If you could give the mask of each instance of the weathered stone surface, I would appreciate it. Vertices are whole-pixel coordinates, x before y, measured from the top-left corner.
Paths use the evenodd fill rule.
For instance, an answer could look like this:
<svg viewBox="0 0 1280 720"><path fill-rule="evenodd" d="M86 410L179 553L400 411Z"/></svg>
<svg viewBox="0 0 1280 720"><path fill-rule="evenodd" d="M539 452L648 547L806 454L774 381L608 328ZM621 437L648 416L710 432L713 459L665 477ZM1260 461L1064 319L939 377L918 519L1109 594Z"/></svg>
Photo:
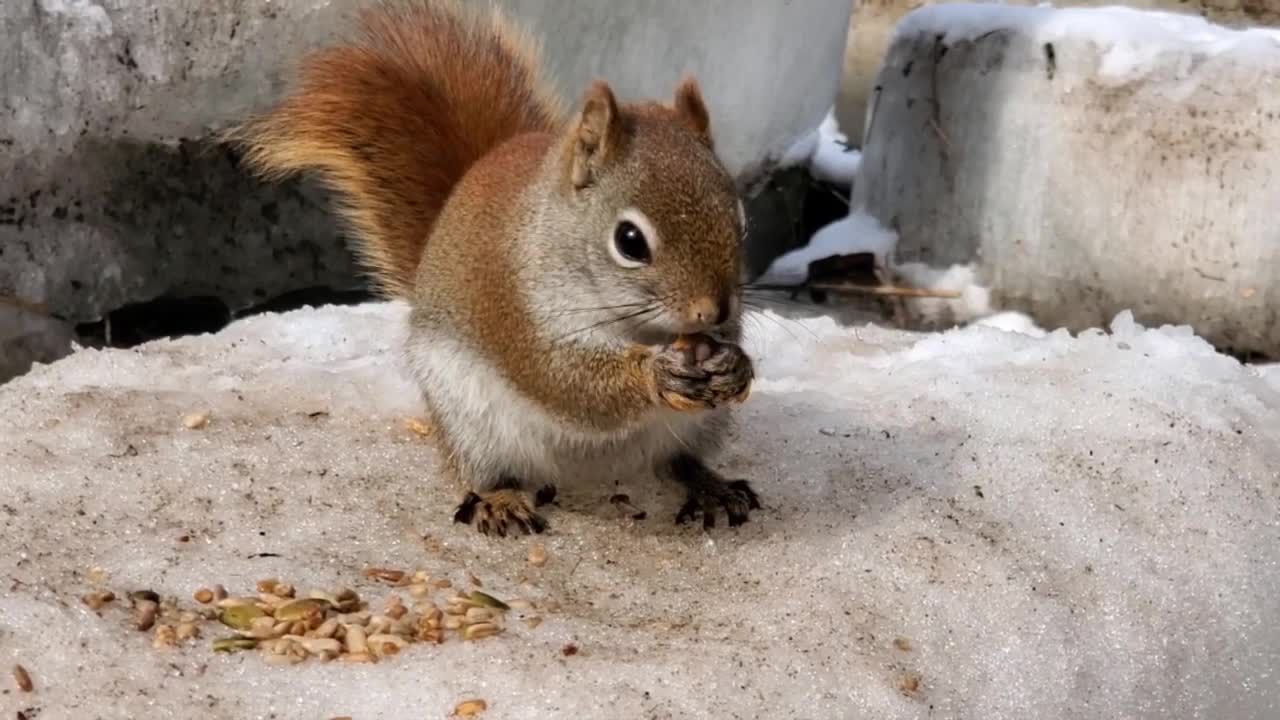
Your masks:
<svg viewBox="0 0 1280 720"><path fill-rule="evenodd" d="M69 324L50 317L39 308L22 307L0 300L0 382L28 371L33 362L47 363L64 356L74 337L74 330Z"/></svg>
<svg viewBox="0 0 1280 720"><path fill-rule="evenodd" d="M101 0L33 0L0 3L0 128L0 295L43 306L70 323L96 320L113 307L166 295L218 296L234 311L307 286L350 288L360 284L323 195L301 181L266 188L245 177L228 154L207 141L215 131L277 99L299 54L343 29L357 3L304 0L246 3L239 0ZM745 180L820 120L834 98L849 9L848 0L810 0L802 4L766 1L685 3L674 0L590 4L566 0L504 0L504 4L546 39L547 60L565 94L574 99L593 76L606 76L622 94L667 96L682 74L695 71L705 88L722 154L733 171Z"/></svg>
<svg viewBox="0 0 1280 720"><path fill-rule="evenodd" d="M883 89L869 129L853 203L899 233L898 257L943 267L974 262L996 305L1030 313L1045 325L1079 330L1102 325L1121 310L1132 309L1141 323L1184 322L1221 347L1280 355L1280 227L1275 221L1280 166L1280 32L1234 32L1193 19L1138 11L1011 8L942 5L918 10L906 19L877 80Z"/></svg>
<svg viewBox="0 0 1280 720"><path fill-rule="evenodd" d="M837 119L841 127L856 144L861 142L869 97L872 93L879 66L888 49L895 26L903 16L915 9L932 4L945 4L957 0L853 0L848 39L836 110ZM1079 7L1121 5L1136 8L1173 11L1201 15L1216 23L1236 27L1280 25L1280 0L1123 0L1062 0L1053 4L1059 7ZM1007 5L1037 5L1041 0L1003 0Z"/></svg>

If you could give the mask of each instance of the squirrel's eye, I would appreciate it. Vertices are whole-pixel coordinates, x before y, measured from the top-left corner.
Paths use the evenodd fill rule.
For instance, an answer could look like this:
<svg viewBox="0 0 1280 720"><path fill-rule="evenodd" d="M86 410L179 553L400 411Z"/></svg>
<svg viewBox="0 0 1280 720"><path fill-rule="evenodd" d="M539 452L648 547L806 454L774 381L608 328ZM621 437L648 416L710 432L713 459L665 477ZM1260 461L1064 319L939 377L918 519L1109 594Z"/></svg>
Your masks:
<svg viewBox="0 0 1280 720"><path fill-rule="evenodd" d="M651 254L648 240L643 232L636 225L629 221L623 220L616 225L614 233L614 247L619 257L625 264L633 266L647 264L651 261Z"/></svg>

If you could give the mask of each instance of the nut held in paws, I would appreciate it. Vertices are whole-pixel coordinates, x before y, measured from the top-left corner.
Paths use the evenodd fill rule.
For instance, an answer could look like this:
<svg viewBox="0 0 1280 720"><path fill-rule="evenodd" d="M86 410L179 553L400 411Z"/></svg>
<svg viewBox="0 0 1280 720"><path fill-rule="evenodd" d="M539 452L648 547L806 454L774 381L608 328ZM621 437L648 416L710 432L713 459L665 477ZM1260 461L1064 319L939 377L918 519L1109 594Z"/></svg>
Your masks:
<svg viewBox="0 0 1280 720"><path fill-rule="evenodd" d="M674 349L683 351L693 364L700 364L711 356L715 348L715 341L704 335L679 335L671 345Z"/></svg>

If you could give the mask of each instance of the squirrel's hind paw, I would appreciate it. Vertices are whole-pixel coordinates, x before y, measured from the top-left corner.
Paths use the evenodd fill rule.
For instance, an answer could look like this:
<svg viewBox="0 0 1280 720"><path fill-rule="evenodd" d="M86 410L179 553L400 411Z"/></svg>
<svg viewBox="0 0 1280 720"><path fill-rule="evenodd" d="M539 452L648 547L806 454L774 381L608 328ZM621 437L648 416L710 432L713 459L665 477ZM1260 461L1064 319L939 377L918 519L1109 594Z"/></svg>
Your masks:
<svg viewBox="0 0 1280 720"><path fill-rule="evenodd" d="M686 501L677 514L676 523L682 524L701 515L704 529L715 528L717 508L723 508L730 527L740 526L749 520L750 510L761 509L761 504L758 496L747 481L743 480L734 481L717 483L705 481L697 486L690 488Z"/></svg>
<svg viewBox="0 0 1280 720"><path fill-rule="evenodd" d="M704 528L709 529L715 526L717 509L721 507L727 516L729 527L735 527L741 525L749 520L750 511L761 509L761 503L758 495L746 480L727 481L718 473L711 469L698 457L686 453L678 455L670 461L669 470L672 476L688 490L687 499L677 515L676 522L680 525L701 515Z"/></svg>
<svg viewBox="0 0 1280 720"><path fill-rule="evenodd" d="M512 490L499 490L478 494L470 491L455 511L454 522L469 524L485 535L504 537L517 531L527 535L545 532L548 527L547 521L532 508L530 504L520 492Z"/></svg>

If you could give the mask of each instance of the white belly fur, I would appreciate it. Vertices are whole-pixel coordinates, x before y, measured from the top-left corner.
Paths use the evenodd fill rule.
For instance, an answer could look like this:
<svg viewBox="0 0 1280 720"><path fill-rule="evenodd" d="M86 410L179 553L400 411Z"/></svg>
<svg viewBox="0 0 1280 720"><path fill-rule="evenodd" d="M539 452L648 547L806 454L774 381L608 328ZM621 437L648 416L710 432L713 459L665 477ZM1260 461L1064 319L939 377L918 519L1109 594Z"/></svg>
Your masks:
<svg viewBox="0 0 1280 720"><path fill-rule="evenodd" d="M648 422L619 431L605 433L575 428L556 418L515 390L495 368L457 341L435 333L414 332L407 346L409 365L432 411L434 421L444 428L465 481L477 492L492 489L502 476L518 478L531 490L544 485L602 484L639 476L652 477L656 466L680 450L688 449L701 456L716 449L721 429L727 424L727 409L695 414L658 409Z"/></svg>

